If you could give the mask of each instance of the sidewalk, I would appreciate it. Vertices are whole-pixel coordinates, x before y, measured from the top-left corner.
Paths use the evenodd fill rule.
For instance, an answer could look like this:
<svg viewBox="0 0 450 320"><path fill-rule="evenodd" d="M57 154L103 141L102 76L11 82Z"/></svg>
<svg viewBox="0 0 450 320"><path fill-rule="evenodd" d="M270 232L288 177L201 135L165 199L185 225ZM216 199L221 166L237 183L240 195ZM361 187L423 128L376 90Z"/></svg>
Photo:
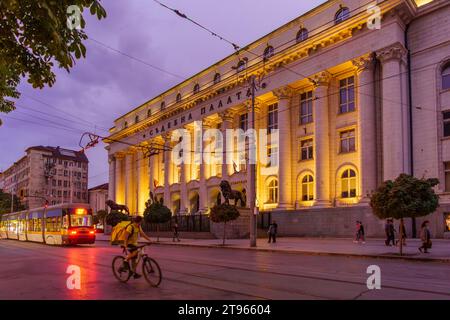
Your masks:
<svg viewBox="0 0 450 320"><path fill-rule="evenodd" d="M160 238L160 242L155 244L162 245L191 246L199 247L231 249L252 250L271 252L278 252L298 254L329 255L381 258L401 259L423 261L450 262L450 240L442 239L433 239L433 246L429 254L420 253L418 248L421 244L419 239L407 239L407 246L403 248L403 256L399 256L399 247L387 247L384 243L384 239L370 239L364 244L357 244L353 243L352 239L334 238L308 238L286 237L279 237L276 244L271 244L267 243L267 239L258 239L256 248L249 247L249 239L226 239L226 245L222 246L222 239L185 239L181 238L181 242L173 242L171 238ZM109 241L109 237L102 234L97 234L97 241ZM156 242L156 236L151 236L152 240Z"/></svg>

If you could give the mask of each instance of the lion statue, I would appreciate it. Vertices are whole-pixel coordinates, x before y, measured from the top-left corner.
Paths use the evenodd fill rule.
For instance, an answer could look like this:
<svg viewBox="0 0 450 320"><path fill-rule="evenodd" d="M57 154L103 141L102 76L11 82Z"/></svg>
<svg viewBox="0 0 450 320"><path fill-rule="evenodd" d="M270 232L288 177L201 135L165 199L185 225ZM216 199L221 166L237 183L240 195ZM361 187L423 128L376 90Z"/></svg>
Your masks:
<svg viewBox="0 0 450 320"><path fill-rule="evenodd" d="M108 200L104 203L106 203L106 205L110 207L111 211L118 211L122 212L125 211L129 216L130 214L128 207L126 205L122 205L118 204L112 200Z"/></svg>
<svg viewBox="0 0 450 320"><path fill-rule="evenodd" d="M240 200L241 207L245 207L246 203L245 202L245 192L243 192L236 190L232 190L231 186L229 182L225 180L221 180L220 186L221 192L225 200L224 204L229 204L229 200L232 199L234 200L234 204L236 207L238 200Z"/></svg>

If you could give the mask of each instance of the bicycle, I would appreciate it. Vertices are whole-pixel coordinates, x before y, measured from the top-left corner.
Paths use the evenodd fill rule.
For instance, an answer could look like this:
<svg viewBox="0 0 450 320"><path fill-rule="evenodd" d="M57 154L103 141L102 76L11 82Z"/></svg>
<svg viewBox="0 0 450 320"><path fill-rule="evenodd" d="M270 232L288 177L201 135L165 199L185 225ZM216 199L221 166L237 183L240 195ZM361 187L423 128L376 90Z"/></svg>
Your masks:
<svg viewBox="0 0 450 320"><path fill-rule="evenodd" d="M137 247L138 253L136 260L135 269L137 269L142 260L142 272L147 282L153 287L158 287L162 280L162 275L161 270L157 262L146 254L144 248L151 244L145 244ZM125 284L130 278L132 274L131 268L124 269L123 267L126 256L115 256L112 262L113 273L117 280ZM124 255L126 255L126 248L122 246Z"/></svg>

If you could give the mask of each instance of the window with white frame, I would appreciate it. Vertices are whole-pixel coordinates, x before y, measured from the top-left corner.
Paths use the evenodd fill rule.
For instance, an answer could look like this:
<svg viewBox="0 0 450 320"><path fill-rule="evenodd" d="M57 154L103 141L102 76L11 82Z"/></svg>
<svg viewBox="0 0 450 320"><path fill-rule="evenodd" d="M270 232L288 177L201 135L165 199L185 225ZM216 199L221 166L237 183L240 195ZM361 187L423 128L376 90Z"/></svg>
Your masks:
<svg viewBox="0 0 450 320"><path fill-rule="evenodd" d="M442 72L442 88L443 90L450 89L450 61L445 68L444 66L444 68Z"/></svg>
<svg viewBox="0 0 450 320"><path fill-rule="evenodd" d="M308 30L305 28L301 28L298 32L296 36L296 42L299 43L304 41L308 39Z"/></svg>
<svg viewBox="0 0 450 320"><path fill-rule="evenodd" d="M450 111L444 111L443 114L443 136L445 137L449 137L450 135Z"/></svg>
<svg viewBox="0 0 450 320"><path fill-rule="evenodd" d="M356 175L355 171L352 169L347 169L342 173L341 178L341 197L344 198L351 198L356 197L356 183L357 185Z"/></svg>
<svg viewBox="0 0 450 320"><path fill-rule="evenodd" d="M354 76L346 78L339 81L339 114L355 111L355 80Z"/></svg>
<svg viewBox="0 0 450 320"><path fill-rule="evenodd" d="M350 129L352 130L348 130L340 132L340 153L344 153L353 152L356 150L355 145L355 129Z"/></svg>
<svg viewBox="0 0 450 320"><path fill-rule="evenodd" d="M181 93L178 93L176 97L176 103L177 103L181 102L182 98L182 97Z"/></svg>
<svg viewBox="0 0 450 320"><path fill-rule="evenodd" d="M313 159L313 139L307 139L305 140L301 140L300 143L300 160L308 160Z"/></svg>
<svg viewBox="0 0 450 320"><path fill-rule="evenodd" d="M300 124L304 124L309 123L313 121L313 95L312 91L307 91L309 92L302 93L300 96Z"/></svg>
<svg viewBox="0 0 450 320"><path fill-rule="evenodd" d="M276 103L268 106L268 133L271 133L272 130L278 129L278 104Z"/></svg>
<svg viewBox="0 0 450 320"><path fill-rule="evenodd" d="M239 128L243 130L244 132L247 131L248 127L248 113L244 113L239 116Z"/></svg>
<svg viewBox="0 0 450 320"><path fill-rule="evenodd" d="M444 166L445 180L445 192L450 192L450 162L444 162Z"/></svg>
<svg viewBox="0 0 450 320"><path fill-rule="evenodd" d="M269 182L268 187L268 203L278 203L278 181L277 179L273 179Z"/></svg>
<svg viewBox="0 0 450 320"><path fill-rule="evenodd" d="M312 176L313 175L305 175L302 180L301 188L302 192L302 196L301 197L302 201L310 201L314 199L314 180Z"/></svg>

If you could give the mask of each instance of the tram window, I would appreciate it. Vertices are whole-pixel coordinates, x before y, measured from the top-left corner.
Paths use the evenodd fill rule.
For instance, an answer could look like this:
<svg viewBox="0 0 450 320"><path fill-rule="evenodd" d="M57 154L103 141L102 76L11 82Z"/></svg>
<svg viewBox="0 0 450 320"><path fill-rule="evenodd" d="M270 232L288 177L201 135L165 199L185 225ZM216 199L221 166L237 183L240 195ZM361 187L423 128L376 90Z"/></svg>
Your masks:
<svg viewBox="0 0 450 320"><path fill-rule="evenodd" d="M90 215L70 215L70 223L72 227L76 227L91 226L92 224L92 216Z"/></svg>
<svg viewBox="0 0 450 320"><path fill-rule="evenodd" d="M59 216L57 217L48 217L46 220L46 231L51 232L59 232L61 228L61 217Z"/></svg>
<svg viewBox="0 0 450 320"><path fill-rule="evenodd" d="M66 214L64 217L63 215L62 222L62 227L64 228L68 228L69 226L69 222L68 217Z"/></svg>

